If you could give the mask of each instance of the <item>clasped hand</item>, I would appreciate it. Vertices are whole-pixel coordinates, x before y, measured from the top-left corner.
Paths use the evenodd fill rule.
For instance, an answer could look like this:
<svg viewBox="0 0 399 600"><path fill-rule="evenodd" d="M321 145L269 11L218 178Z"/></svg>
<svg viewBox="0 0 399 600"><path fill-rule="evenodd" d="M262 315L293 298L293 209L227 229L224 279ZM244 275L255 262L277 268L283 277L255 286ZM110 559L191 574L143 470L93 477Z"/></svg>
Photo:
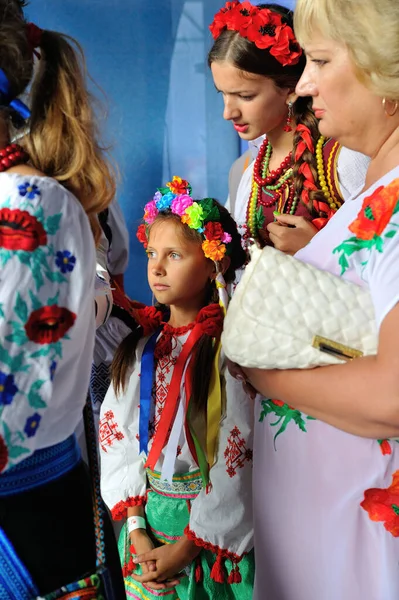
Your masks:
<svg viewBox="0 0 399 600"><path fill-rule="evenodd" d="M134 558L134 562L141 565L143 571L142 575L132 574L132 578L150 588L158 590L171 588L175 586L179 583L182 576L181 572L184 567L191 563L201 550L184 536L179 541L174 544L166 545L150 550L140 554L142 545L135 544L136 550L139 554Z"/></svg>

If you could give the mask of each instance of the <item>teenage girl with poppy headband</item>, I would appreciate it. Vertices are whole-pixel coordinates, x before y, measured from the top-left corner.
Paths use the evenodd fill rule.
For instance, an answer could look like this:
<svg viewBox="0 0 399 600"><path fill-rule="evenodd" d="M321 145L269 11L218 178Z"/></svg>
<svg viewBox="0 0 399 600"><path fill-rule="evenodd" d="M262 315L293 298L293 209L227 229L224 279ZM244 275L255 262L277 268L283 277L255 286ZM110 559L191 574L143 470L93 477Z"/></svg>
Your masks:
<svg viewBox="0 0 399 600"><path fill-rule="evenodd" d="M85 83L83 57L72 39L56 32L44 31L24 20L22 0L0 0L0 257L1 273L0 296L0 597L27 600L49 594L96 571L96 555L91 482L81 458L74 432L81 419L88 388L95 329L94 287L96 258L95 241L101 236L97 213L107 208L115 193L115 183L112 171L100 148L94 118ZM124 598L123 580L120 574L119 559L110 521L104 521L107 562L111 570L117 598ZM17 128L22 128L21 146L9 143ZM29 108L17 98L29 87ZM34 73L34 55L39 59Z"/></svg>
<svg viewBox="0 0 399 600"><path fill-rule="evenodd" d="M252 598L253 566L253 541L251 495L252 457L252 410L239 383L228 374L219 343L227 303L226 282L231 282L246 258L236 226L228 211L213 199L192 200L190 184L175 176L145 207L144 222L139 228L138 236L145 246L148 258L148 282L160 306L137 309L135 314L139 327L123 341L116 354L112 369L112 383L102 406L100 428L102 494L115 519L127 519L119 540L127 596L144 599L235 598L243 600Z"/></svg>
<svg viewBox="0 0 399 600"><path fill-rule="evenodd" d="M310 98L297 98L294 89L304 69L306 59L293 33L292 12L276 4L252 5L249 1L241 2L228 2L216 15L210 29L215 40L208 59L216 88L224 97L224 118L231 121L242 140L253 140L254 161L246 169L242 176L234 205L229 206L243 236L254 238L262 245L271 244L285 252L293 253L306 245L358 186L363 184L368 161L363 155L343 148L332 139L319 136L317 113L312 112Z"/></svg>

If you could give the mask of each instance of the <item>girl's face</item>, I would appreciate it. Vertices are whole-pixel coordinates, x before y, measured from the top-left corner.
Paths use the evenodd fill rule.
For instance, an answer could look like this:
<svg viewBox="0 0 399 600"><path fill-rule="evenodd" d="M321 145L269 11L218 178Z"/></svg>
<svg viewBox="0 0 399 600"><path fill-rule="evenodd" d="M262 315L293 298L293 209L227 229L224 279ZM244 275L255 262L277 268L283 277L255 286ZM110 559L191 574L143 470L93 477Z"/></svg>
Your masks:
<svg viewBox="0 0 399 600"><path fill-rule="evenodd" d="M173 307L177 307L181 310L198 311L203 307L212 274L214 270L214 264L210 260L205 258L203 251L199 242L186 239L183 235L179 224L172 220L159 221L152 224L146 251L148 259L148 281L151 289L158 302Z"/></svg>
<svg viewBox="0 0 399 600"><path fill-rule="evenodd" d="M260 75L244 72L237 68L227 61L216 61L211 64L211 69L215 86L218 92L222 93L224 101L224 109L223 116L226 120L230 120L241 138L245 140L252 140L262 135L283 127L286 121L289 88L278 88L270 78Z"/></svg>

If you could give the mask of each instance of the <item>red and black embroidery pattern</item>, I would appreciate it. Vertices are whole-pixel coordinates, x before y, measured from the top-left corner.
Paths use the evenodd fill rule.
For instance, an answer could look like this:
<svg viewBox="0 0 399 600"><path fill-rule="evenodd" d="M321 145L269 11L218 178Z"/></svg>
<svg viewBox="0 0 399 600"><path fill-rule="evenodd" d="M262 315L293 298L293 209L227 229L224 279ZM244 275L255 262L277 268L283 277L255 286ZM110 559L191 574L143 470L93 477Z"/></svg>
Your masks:
<svg viewBox="0 0 399 600"><path fill-rule="evenodd" d="M119 430L118 425L115 419L113 411L109 410L104 415L99 424L99 437L100 445L103 451L107 453L107 447L111 447L115 441L121 441L124 437L123 433Z"/></svg>
<svg viewBox="0 0 399 600"><path fill-rule="evenodd" d="M253 450L246 448L246 443L240 431L236 426L231 431L227 441L227 446L224 455L227 469L226 470L228 474L231 478L237 474L237 470L243 467L246 462L252 461L253 455Z"/></svg>

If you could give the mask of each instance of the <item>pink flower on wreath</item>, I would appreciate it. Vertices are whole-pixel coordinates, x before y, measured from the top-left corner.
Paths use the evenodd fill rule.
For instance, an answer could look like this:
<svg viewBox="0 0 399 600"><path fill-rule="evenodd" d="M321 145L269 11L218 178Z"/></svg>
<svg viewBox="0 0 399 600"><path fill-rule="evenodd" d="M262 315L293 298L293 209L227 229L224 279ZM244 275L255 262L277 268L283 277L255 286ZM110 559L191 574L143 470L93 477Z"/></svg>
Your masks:
<svg viewBox="0 0 399 600"><path fill-rule="evenodd" d="M222 237L221 240L224 244L228 243L232 241L232 237L229 233L225 232L224 232Z"/></svg>
<svg viewBox="0 0 399 600"><path fill-rule="evenodd" d="M183 194L178 196L172 201L171 208L172 213L179 215L180 217L184 215L188 207L192 206L193 200L188 194Z"/></svg>
<svg viewBox="0 0 399 600"><path fill-rule="evenodd" d="M152 200L145 205L144 220L147 224L152 224L154 221L159 212L156 206L156 204L155 200Z"/></svg>

